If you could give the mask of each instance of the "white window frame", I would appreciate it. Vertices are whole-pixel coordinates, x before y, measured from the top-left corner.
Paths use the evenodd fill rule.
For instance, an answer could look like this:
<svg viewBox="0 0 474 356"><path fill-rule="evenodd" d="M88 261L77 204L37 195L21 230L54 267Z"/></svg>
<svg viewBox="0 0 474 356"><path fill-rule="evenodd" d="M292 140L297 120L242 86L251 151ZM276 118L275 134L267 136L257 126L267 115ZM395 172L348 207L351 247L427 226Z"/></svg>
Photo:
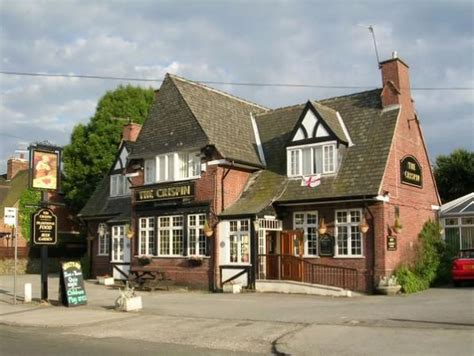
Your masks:
<svg viewBox="0 0 474 356"><path fill-rule="evenodd" d="M196 151L183 151L179 152L171 152L155 156L154 158L145 160L145 178L144 180L145 184L167 182L171 182L195 179L199 178L201 175L201 162L200 153ZM147 176L146 171L149 165L153 165L153 172L154 180L150 182ZM182 163L181 158L185 155L187 155L187 168L185 176L182 173ZM164 163L164 174L161 174L160 163L163 159ZM172 166L172 170L170 170L170 165Z"/></svg>
<svg viewBox="0 0 474 356"><path fill-rule="evenodd" d="M113 197L117 197L130 195L130 183L125 175L121 174L112 174L114 175L110 175L110 196Z"/></svg>
<svg viewBox="0 0 474 356"><path fill-rule="evenodd" d="M107 226L105 226L104 235L102 236L98 235L98 251L97 255L100 256L108 256L110 252L110 237L109 230Z"/></svg>
<svg viewBox="0 0 474 356"><path fill-rule="evenodd" d="M185 223L185 219L184 215L168 215L164 216L157 217L157 229L158 233L157 248L157 255L163 257L180 257L184 255L184 234L185 232L184 227ZM175 217L180 217L182 221L181 229L182 233L182 254L173 254L173 244L175 236L174 232L180 228L173 226L173 218L177 218ZM168 250L169 254L161 254L161 247L162 231L167 230L169 231L169 243ZM161 227L161 220L165 219L170 218L170 224L166 227Z"/></svg>
<svg viewBox="0 0 474 356"><path fill-rule="evenodd" d="M202 225L200 222L200 218L204 217L204 221L205 223L205 214L189 214L187 217L188 226L187 230L188 248L187 246L188 253L188 257L193 255L198 256L207 256L207 239L204 233L204 223ZM191 230L195 232L196 240L194 246L191 246ZM200 248L200 243L201 237L204 241L204 253L201 253ZM196 224L191 226L191 217L195 217Z"/></svg>
<svg viewBox="0 0 474 356"><path fill-rule="evenodd" d="M251 229L250 224L250 219L234 219L228 221L227 226L228 233L229 239L227 259L227 263L233 265L251 265L251 244L252 244L250 232ZM242 262L242 238L247 235L248 241L248 262ZM235 236L237 241L237 262L231 262L231 236ZM231 231L230 227L232 222L237 222L237 231ZM248 230L242 230L242 224L243 220L247 222Z"/></svg>
<svg viewBox="0 0 474 356"><path fill-rule="evenodd" d="M287 147L287 173L288 177L299 177L303 175L303 149L310 149L311 155L311 174L317 174L314 170L314 148L321 147L322 151L322 160L321 164L322 170L321 174L326 175L333 174L337 172L338 166L338 152L337 145L336 141L332 141L326 142L304 145ZM333 160L332 169L326 169L328 162L326 162L325 154L325 150L332 145L333 149L332 160ZM298 171L294 172L293 168L292 159L292 152L296 152L294 151L298 152Z"/></svg>
<svg viewBox="0 0 474 356"><path fill-rule="evenodd" d="M125 242L126 235L125 237L125 226L123 225L113 225L111 228L112 232L111 237L111 248L112 246L111 253L111 262L123 262L124 260ZM114 241L115 239L119 240L119 244L117 250L117 254L118 256L115 256L114 249ZM122 257L123 258L116 258L116 257L120 256L121 253Z"/></svg>
<svg viewBox="0 0 474 356"><path fill-rule="evenodd" d="M154 217L140 217L138 223L139 236L138 241L138 256L154 256L157 248L156 227L156 221ZM153 238L153 246L152 250L156 250L154 251L150 251L150 239ZM142 253L142 240L145 245L144 248L144 253ZM153 220L153 226L150 226L150 221ZM142 227L142 222L145 221L145 227ZM150 231L154 233L150 237Z"/></svg>
<svg viewBox="0 0 474 356"><path fill-rule="evenodd" d="M293 213L293 229L297 230L298 229L302 229L304 232L304 257L319 257L319 234L318 230L319 222L319 215L317 209L312 211L297 211ZM309 254L308 241L308 228L312 228L315 227L316 241L316 250L317 250L316 254ZM296 214L304 214L304 220L303 224L296 224ZM316 222L313 224L308 224L308 214L316 215ZM297 251L294 251L294 254L297 255Z"/></svg>
<svg viewBox="0 0 474 356"><path fill-rule="evenodd" d="M145 159L144 164L144 184L150 184L155 183L157 179L156 170L156 161L155 157L150 159Z"/></svg>
<svg viewBox="0 0 474 356"><path fill-rule="evenodd" d="M359 226L363 218L363 212L361 208L355 208L353 209L343 209L335 210L334 217L335 248L335 257L340 258L364 258L364 234L360 231ZM347 254L340 254L339 251L338 238L339 240L338 231L338 226L346 226L347 228L348 239L347 242ZM351 227L357 227L359 233L361 244L361 250L360 254L353 254L351 244L352 246L352 234ZM343 223L339 223L337 220L337 212L346 212L347 220ZM355 211L359 211L360 220L357 222L351 222L351 212Z"/></svg>
<svg viewBox="0 0 474 356"><path fill-rule="evenodd" d="M459 249L462 250L463 248L463 228L469 228L474 227L474 224L467 224L463 222L463 218L472 218L472 215L462 215L458 216L448 217L443 218L444 228L444 239L446 239L446 229L457 229L458 231L459 243ZM456 224L448 225L446 224L447 220L452 220L456 219Z"/></svg>

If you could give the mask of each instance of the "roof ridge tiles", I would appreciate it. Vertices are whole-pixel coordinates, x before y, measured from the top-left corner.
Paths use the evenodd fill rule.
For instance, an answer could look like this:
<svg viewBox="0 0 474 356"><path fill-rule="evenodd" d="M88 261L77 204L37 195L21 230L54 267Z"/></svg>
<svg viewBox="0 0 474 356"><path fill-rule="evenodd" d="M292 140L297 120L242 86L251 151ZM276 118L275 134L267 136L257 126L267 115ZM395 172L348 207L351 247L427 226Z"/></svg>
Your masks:
<svg viewBox="0 0 474 356"><path fill-rule="evenodd" d="M202 88L230 98L244 103L250 105L255 106L261 109L266 111L270 111L271 109L261 105L245 99L236 96L220 90L211 87L196 81L194 81L175 75L176 74L167 73L168 76L174 79L176 79Z"/></svg>
<svg viewBox="0 0 474 356"><path fill-rule="evenodd" d="M371 93L376 91L380 91L383 89L381 88L375 88L373 89L372 89L360 92L348 94L343 95L334 97L327 98L316 101L317 102L322 104L324 102L326 102L334 100L338 100L344 98L366 94Z"/></svg>

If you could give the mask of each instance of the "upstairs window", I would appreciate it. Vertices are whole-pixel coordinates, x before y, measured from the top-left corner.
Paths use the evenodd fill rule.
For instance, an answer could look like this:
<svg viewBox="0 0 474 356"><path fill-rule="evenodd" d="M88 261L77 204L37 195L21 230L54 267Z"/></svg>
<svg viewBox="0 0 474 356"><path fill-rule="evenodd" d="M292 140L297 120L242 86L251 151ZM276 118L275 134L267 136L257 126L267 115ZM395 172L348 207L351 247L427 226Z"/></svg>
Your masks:
<svg viewBox="0 0 474 356"><path fill-rule="evenodd" d="M149 159L145 160L144 171L145 184L149 184L159 182L164 182L197 178L200 176L201 168L201 160L199 152L180 152L178 153L170 153L157 156L155 159Z"/></svg>
<svg viewBox="0 0 474 356"><path fill-rule="evenodd" d="M110 197L130 195L130 183L126 177L124 175L120 174L110 175Z"/></svg>
<svg viewBox="0 0 474 356"><path fill-rule="evenodd" d="M328 174L335 173L337 169L337 150L335 142L328 144L316 144L287 149L288 171L288 176L302 176L316 174Z"/></svg>

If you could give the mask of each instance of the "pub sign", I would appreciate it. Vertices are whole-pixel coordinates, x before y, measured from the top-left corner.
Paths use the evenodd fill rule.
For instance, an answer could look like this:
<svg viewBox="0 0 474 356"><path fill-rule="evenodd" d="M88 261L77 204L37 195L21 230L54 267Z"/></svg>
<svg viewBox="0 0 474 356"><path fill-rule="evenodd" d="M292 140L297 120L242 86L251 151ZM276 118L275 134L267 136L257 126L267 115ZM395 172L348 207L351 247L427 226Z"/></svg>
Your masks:
<svg viewBox="0 0 474 356"><path fill-rule="evenodd" d="M34 215L33 220L33 243L36 245L55 245L57 242L57 217L50 209L46 208L42 208L37 211Z"/></svg>
<svg viewBox="0 0 474 356"><path fill-rule="evenodd" d="M387 236L387 250L390 251L396 251L397 249L397 237L395 236Z"/></svg>
<svg viewBox="0 0 474 356"><path fill-rule="evenodd" d="M30 154L30 188L40 190L56 191L60 189L60 172L61 152L61 148L51 145L43 144L33 145L29 146Z"/></svg>
<svg viewBox="0 0 474 356"><path fill-rule="evenodd" d="M415 157L411 156L405 156L400 162L401 183L414 186L421 188L422 186L422 172L421 167Z"/></svg>
<svg viewBox="0 0 474 356"><path fill-rule="evenodd" d="M137 202L156 201L179 199L189 198L194 196L194 183L190 182L185 183L175 184L162 184L145 189L138 190L136 193L136 198Z"/></svg>

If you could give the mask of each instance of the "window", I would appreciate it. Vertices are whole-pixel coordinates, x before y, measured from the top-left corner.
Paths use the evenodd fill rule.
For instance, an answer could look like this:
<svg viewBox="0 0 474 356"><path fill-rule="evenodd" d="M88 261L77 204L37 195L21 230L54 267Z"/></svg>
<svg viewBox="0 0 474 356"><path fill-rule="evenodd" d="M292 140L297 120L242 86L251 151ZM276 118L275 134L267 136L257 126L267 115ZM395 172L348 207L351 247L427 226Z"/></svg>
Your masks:
<svg viewBox="0 0 474 356"><path fill-rule="evenodd" d="M125 227L122 225L118 226L113 226L112 229L112 246L111 261L123 261L124 259L124 249L125 231Z"/></svg>
<svg viewBox="0 0 474 356"><path fill-rule="evenodd" d="M295 148L288 148L288 176L296 176L316 174L328 174L333 173L337 170L338 157L336 145L332 143L333 144L321 144Z"/></svg>
<svg viewBox="0 0 474 356"><path fill-rule="evenodd" d="M110 242L109 235L109 231L106 225L101 223L102 227L99 227L99 231L101 228L104 233L103 232L102 237L99 233L98 242L98 255L109 255L109 246Z"/></svg>
<svg viewBox="0 0 474 356"><path fill-rule="evenodd" d="M304 230L304 254L311 256L318 256L318 216L316 211L311 212L294 212L294 230ZM294 254L298 256L298 246L294 245Z"/></svg>
<svg viewBox="0 0 474 356"><path fill-rule="evenodd" d="M459 218L445 218L444 221L445 228L445 232L444 236L446 244L450 245L456 250L474 248L474 216L466 216Z"/></svg>
<svg viewBox="0 0 474 356"><path fill-rule="evenodd" d="M229 220L230 239L229 248L230 248L229 255L229 263L250 263L250 237L249 220Z"/></svg>
<svg viewBox="0 0 474 356"><path fill-rule="evenodd" d="M182 152L178 153L170 153L157 156L153 159L149 159L145 160L144 168L145 184L148 184L156 182L162 182L197 178L200 176L201 168L201 158L199 152Z"/></svg>
<svg viewBox="0 0 474 356"><path fill-rule="evenodd" d="M206 255L207 248L206 243L206 238L203 230L205 222L205 214L197 214L193 215L188 215L188 236L189 242L188 255L198 255L202 256Z"/></svg>
<svg viewBox="0 0 474 356"><path fill-rule="evenodd" d="M147 184L154 183L156 180L155 163L155 159L146 159L144 163L144 172L145 170L144 177L144 183Z"/></svg>
<svg viewBox="0 0 474 356"><path fill-rule="evenodd" d="M139 255L155 255L155 221L153 217L149 217L147 218L140 218L139 221Z"/></svg>
<svg viewBox="0 0 474 356"><path fill-rule="evenodd" d="M130 183L126 177L124 175L120 174L110 175L110 195L111 197L129 195L130 193Z"/></svg>
<svg viewBox="0 0 474 356"><path fill-rule="evenodd" d="M337 210L335 219L336 223L336 256L354 256L361 257L363 252L362 247L362 236L359 230L359 225L361 221L362 213L360 209L353 210Z"/></svg>
<svg viewBox="0 0 474 356"><path fill-rule="evenodd" d="M167 216L165 217L159 217L158 220L159 248L159 255L166 256L183 256L183 250L184 238L183 233L184 221L183 216Z"/></svg>

